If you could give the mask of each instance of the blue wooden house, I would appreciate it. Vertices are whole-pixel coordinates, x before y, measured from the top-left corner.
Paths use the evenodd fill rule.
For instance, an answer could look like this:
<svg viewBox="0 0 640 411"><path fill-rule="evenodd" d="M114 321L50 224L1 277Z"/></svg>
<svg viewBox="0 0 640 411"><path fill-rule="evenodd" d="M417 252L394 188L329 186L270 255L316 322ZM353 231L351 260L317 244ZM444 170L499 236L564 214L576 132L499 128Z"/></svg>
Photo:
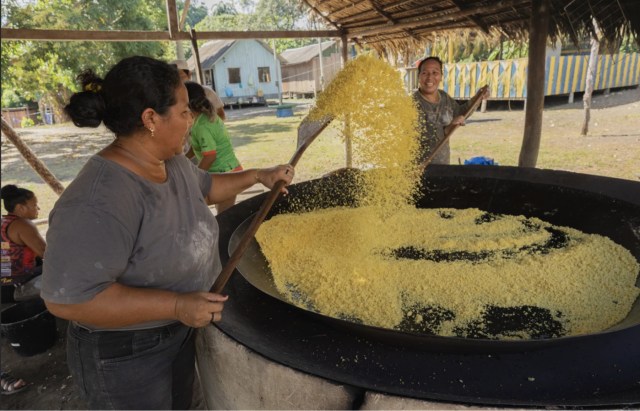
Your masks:
<svg viewBox="0 0 640 411"><path fill-rule="evenodd" d="M203 83L213 88L226 104L232 105L264 102L266 98L279 98L278 82L281 74L280 57L274 58L273 50L265 43L258 40L252 39L250 40L216 40L207 42L199 48L199 54L203 76ZM194 74L196 68L195 55L186 61Z"/></svg>

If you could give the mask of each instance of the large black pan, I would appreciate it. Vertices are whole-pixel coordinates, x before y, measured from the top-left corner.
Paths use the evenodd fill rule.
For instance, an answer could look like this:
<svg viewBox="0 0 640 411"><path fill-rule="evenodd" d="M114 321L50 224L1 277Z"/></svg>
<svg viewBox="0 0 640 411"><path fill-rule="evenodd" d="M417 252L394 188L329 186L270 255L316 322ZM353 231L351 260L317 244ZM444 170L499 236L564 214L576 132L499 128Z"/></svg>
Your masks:
<svg viewBox="0 0 640 411"><path fill-rule="evenodd" d="M494 213L521 215L540 218L555 225L569 226L585 232L605 235L629 250L640 261L640 183L623 180L554 171L508 167L468 166L462 167L432 166L424 176L424 189L417 203L420 208L450 207L455 208L477 208ZM349 321L328 317L309 311L309 313L331 323L381 340L398 342L429 349L465 350L486 350L491 351L532 349L545 345L579 340L593 335L544 337L527 340L498 340L491 338L474 338L444 337L418 332L392 330L368 326ZM346 187L352 185L354 172L345 172L334 176L290 186L289 199L296 198L296 202L282 201L275 206L270 216L293 211L291 204L310 206L312 198L314 207L323 208L341 205L354 206L354 200L343 193L354 192ZM258 244L254 239L238 265L238 270L246 280L259 290L289 305L289 301L275 288L271 272ZM614 326L597 334L610 333L638 326L640 322L640 297L625 319ZM229 241L229 254L234 249L249 225L252 215L236 228ZM514 327L513 318L509 316L509 323L505 327ZM526 328L526 324L515 324L516 328ZM501 318L494 318L494 322L500 322Z"/></svg>

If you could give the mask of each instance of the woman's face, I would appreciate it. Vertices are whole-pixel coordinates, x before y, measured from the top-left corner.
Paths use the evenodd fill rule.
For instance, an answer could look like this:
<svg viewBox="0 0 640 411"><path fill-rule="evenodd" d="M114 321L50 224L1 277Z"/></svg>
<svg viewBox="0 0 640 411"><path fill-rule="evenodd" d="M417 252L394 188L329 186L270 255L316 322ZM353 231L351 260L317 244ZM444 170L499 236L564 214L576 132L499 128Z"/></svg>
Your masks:
<svg viewBox="0 0 640 411"><path fill-rule="evenodd" d="M17 210L13 210L19 212L16 214L23 218L31 220L38 218L40 208L39 208L38 204L38 200L35 194L32 198L23 203L16 206Z"/></svg>
<svg viewBox="0 0 640 411"><path fill-rule="evenodd" d="M437 92L439 86L442 79L442 69L438 61L434 60L427 60L423 65L420 73L419 74L419 82L420 88L424 93L429 94L433 94Z"/></svg>
<svg viewBox="0 0 640 411"><path fill-rule="evenodd" d="M181 82L175 91L176 102L161 119L154 131L155 139L167 150L167 159L183 152L183 148L191 126L193 123L193 117L188 105L188 97L186 87Z"/></svg>

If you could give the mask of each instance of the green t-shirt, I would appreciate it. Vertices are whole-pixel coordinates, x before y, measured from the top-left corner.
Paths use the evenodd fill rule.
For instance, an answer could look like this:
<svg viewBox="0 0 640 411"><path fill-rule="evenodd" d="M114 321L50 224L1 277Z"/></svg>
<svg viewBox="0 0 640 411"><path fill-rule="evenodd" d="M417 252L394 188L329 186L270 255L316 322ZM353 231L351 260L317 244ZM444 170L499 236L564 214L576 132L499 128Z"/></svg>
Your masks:
<svg viewBox="0 0 640 411"><path fill-rule="evenodd" d="M240 164L235 154L226 128L221 119L217 115L213 123L205 114L200 114L196 119L191 129L191 136L190 141L195 155L199 162L206 155L216 154L216 159L209 168L208 172L227 172L237 168Z"/></svg>

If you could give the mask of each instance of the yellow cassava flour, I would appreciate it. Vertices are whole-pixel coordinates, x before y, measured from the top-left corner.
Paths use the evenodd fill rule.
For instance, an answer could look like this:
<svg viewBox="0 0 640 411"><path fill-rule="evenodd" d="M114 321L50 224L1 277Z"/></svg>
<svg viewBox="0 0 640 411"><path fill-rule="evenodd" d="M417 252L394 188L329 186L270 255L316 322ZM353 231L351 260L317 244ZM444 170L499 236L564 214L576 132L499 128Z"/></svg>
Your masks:
<svg viewBox="0 0 640 411"><path fill-rule="evenodd" d="M354 165L370 170L361 174L356 208L336 208L276 216L262 225L256 237L269 262L277 289L292 302L327 315L381 327L434 333L445 336L501 338L545 338L596 332L612 326L625 317L640 291L634 284L639 270L638 263L629 251L603 236L586 234L568 227L555 227L536 218L489 214L477 209L416 209L409 200L417 188L418 174L415 162L418 134L416 130L417 114L415 106L404 90L398 72L380 60L364 55L350 62L319 97L313 116L332 115L345 138L353 142ZM526 327L498 327L516 314Z"/></svg>
<svg viewBox="0 0 640 411"><path fill-rule="evenodd" d="M418 209L407 206L388 216L377 207L335 208L300 214L278 215L264 224L256 235L269 262L277 289L297 305L312 304L314 310L332 317L357 319L365 324L397 329L407 314L417 323L415 329L421 329L419 322L431 320L420 314L411 314L411 307L420 306L451 313L454 317L431 326L430 331L445 336L465 336L487 325L487 307L514 307L533 306L549 310L553 321L563 328L545 336L576 335L600 331L615 324L625 317L640 291L634 284L640 267L629 251L603 236L586 234L568 227L555 227L538 219L520 216L490 215L476 209ZM530 338L531 330L511 331L499 338ZM398 256L398 250L413 250L407 254Z"/></svg>

